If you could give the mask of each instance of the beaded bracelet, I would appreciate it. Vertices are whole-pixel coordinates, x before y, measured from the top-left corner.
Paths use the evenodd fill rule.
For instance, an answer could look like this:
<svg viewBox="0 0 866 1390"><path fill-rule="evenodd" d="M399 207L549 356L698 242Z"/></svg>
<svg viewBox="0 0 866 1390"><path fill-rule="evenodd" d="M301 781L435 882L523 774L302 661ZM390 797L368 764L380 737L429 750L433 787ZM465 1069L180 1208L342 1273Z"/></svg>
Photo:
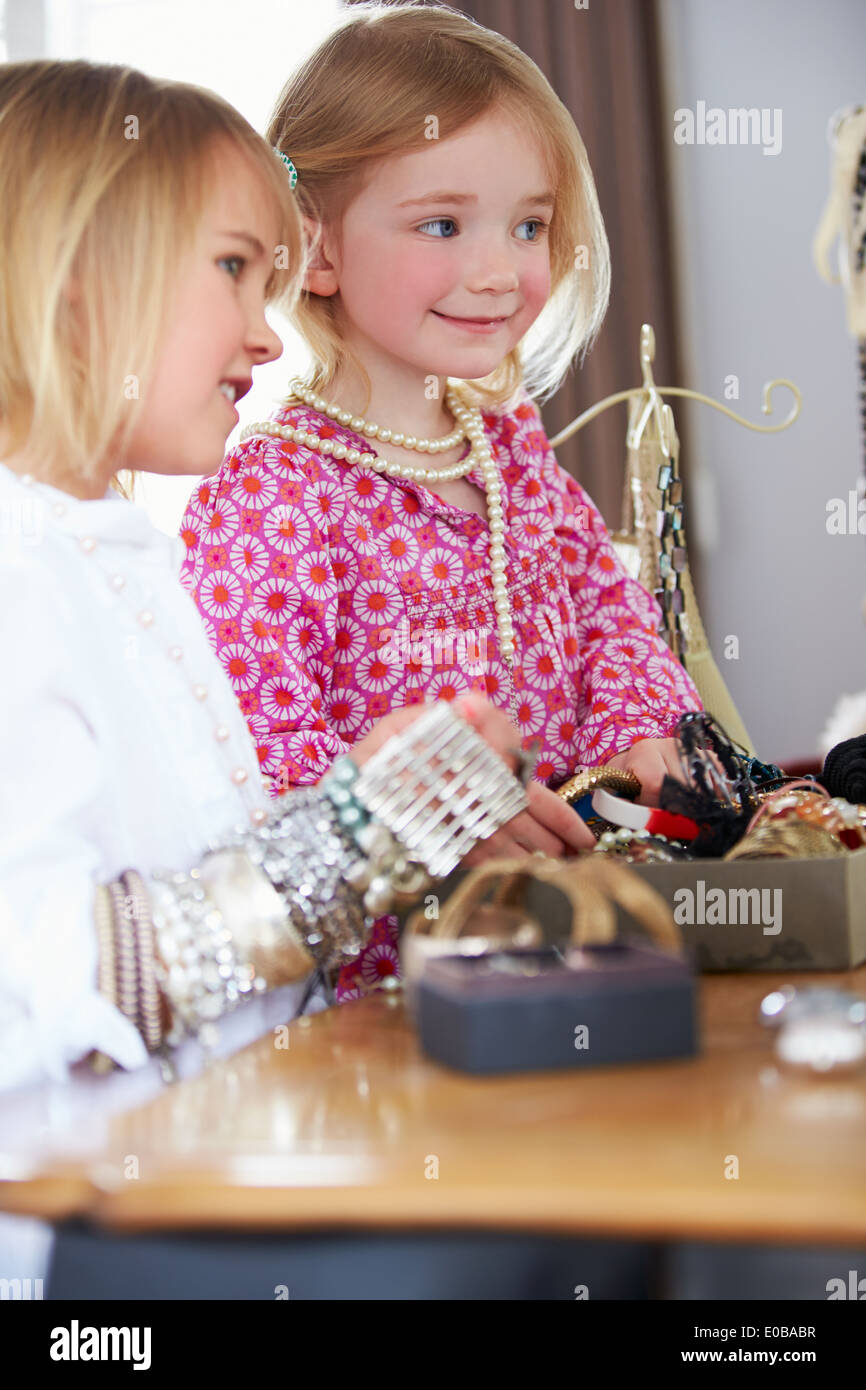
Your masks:
<svg viewBox="0 0 866 1390"><path fill-rule="evenodd" d="M365 764L353 790L370 814L390 831L433 878L446 877L479 841L488 838L529 804L525 787L510 773L501 758L471 726L454 715L447 701L438 701L397 739L390 740Z"/></svg>
<svg viewBox="0 0 866 1390"><path fill-rule="evenodd" d="M138 1026L148 1051L153 1054L159 1050L163 1042L162 1011L157 981L154 934L148 894L143 879L135 870L128 870L121 876L127 892L127 905L131 910L138 967Z"/></svg>
<svg viewBox="0 0 866 1390"><path fill-rule="evenodd" d="M139 1025L138 1010L138 963L131 907L129 903L125 886L118 878L107 885L112 907L112 922L114 938L115 980L117 1006L122 1014L138 1029Z"/></svg>
<svg viewBox="0 0 866 1390"><path fill-rule="evenodd" d="M156 1052L162 1043L161 1009L155 971L152 928L146 891L142 879L133 871L128 871L107 885L97 885L94 904L99 953L98 987L101 994L120 1011L142 1036L149 1052ZM114 1059L98 1051L91 1055L91 1067L101 1075L115 1068Z"/></svg>

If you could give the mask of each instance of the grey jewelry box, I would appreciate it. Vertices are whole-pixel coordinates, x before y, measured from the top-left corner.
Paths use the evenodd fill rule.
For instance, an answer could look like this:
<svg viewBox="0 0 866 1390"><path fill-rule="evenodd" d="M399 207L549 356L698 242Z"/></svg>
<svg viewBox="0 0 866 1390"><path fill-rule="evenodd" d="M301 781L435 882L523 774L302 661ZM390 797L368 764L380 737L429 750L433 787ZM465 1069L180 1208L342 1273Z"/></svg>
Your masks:
<svg viewBox="0 0 866 1390"><path fill-rule="evenodd" d="M476 956L450 956L428 961L418 982L414 1003L422 1049L431 1057L464 1073L491 1074L543 1069L637 1063L693 1056L698 1050L695 983L690 961L638 941L626 940L603 946L498 951Z"/></svg>

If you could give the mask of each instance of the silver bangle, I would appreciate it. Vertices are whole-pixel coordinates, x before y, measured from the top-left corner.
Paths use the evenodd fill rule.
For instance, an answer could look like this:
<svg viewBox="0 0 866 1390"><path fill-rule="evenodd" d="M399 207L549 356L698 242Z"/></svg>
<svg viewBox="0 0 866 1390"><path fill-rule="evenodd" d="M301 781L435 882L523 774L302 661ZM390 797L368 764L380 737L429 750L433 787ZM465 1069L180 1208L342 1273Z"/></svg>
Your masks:
<svg viewBox="0 0 866 1390"><path fill-rule="evenodd" d="M362 849L375 840L375 829L362 823L370 817L399 842L409 864L420 865L431 879L446 877L479 841L488 838L529 804L526 789L508 770L502 759L472 727L454 715L446 701L438 701L406 730L388 741L359 771L336 767L322 785L336 801L341 823L354 832Z"/></svg>
<svg viewBox="0 0 866 1390"><path fill-rule="evenodd" d="M351 870L362 860L350 834L340 826L333 806L317 788L299 788L282 795L270 820L256 831L239 830L226 847L241 849L279 895L289 926L322 971L360 954L368 926L364 907L350 883Z"/></svg>
<svg viewBox="0 0 866 1390"><path fill-rule="evenodd" d="M193 1034L206 1046L216 1038L213 1027L217 1020L233 1010L240 1001L262 991L266 986L247 962L240 960L234 946L232 933L219 911L201 886L199 869L192 869L189 874L153 872L151 876L153 919L159 958L155 963L157 979L172 1008L172 1027L165 1040L169 1046L177 1045L185 1034Z"/></svg>

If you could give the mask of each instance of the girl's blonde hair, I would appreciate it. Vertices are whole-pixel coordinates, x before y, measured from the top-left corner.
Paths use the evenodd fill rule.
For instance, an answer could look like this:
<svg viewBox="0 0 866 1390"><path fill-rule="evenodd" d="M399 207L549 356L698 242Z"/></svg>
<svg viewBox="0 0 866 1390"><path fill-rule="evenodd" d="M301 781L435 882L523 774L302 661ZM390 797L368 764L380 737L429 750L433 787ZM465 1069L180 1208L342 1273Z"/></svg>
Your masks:
<svg viewBox="0 0 866 1390"><path fill-rule="evenodd" d="M303 229L283 165L244 118L219 96L194 86L153 79L130 68L84 62L36 61L3 65L0 75L0 419L7 454L23 451L46 482L96 478L100 464L125 447L135 424L168 319L182 259L195 244L210 182L230 143L258 176L263 196L276 213L280 247L267 296L289 312L300 287L303 264Z"/></svg>
<svg viewBox="0 0 866 1390"><path fill-rule="evenodd" d="M551 296L529 334L488 377L465 388L464 394L484 407L496 407L511 399L521 383L540 401L554 393L577 355L581 362L601 326L610 293L610 252L584 144L570 115L536 65L514 44L447 6L355 5L347 18L316 50L284 87L267 131L267 140L292 158L300 174L296 192L302 214L339 229L342 216L380 160L427 147L431 115L438 121L438 138L446 139L493 109L503 112L539 141L554 181L556 203L550 226ZM340 339L333 299L303 291L291 318L313 354L312 388L323 391L343 360L351 360L370 390L368 373Z"/></svg>

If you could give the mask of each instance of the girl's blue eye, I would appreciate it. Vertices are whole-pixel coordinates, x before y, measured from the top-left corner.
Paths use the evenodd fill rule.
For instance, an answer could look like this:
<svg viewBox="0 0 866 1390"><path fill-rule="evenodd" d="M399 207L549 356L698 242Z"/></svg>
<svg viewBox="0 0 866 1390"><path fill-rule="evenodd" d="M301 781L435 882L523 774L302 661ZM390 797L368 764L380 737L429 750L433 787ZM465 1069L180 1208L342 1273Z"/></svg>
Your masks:
<svg viewBox="0 0 866 1390"><path fill-rule="evenodd" d="M537 230L536 235L528 239L531 241L538 241L543 234L547 231L549 225L540 219L532 218L524 221L520 226L534 225Z"/></svg>
<svg viewBox="0 0 866 1390"><path fill-rule="evenodd" d="M456 228L456 223L454 219L449 217L440 217L442 218L431 219L431 220L420 225L418 229L419 231L432 226L439 226L445 223L449 223Z"/></svg>
<svg viewBox="0 0 866 1390"><path fill-rule="evenodd" d="M246 263L245 257L237 255L230 255L219 259L217 263L221 266L232 265L237 267L236 273L230 270L229 273L233 279L237 279Z"/></svg>
<svg viewBox="0 0 866 1390"><path fill-rule="evenodd" d="M442 234L443 238L450 240L457 230L456 218L450 217L431 217L430 221L421 223L418 231L423 232L432 227L446 227L453 228L453 231ZM544 222L538 217L528 217L525 221L520 223L521 227L532 227L532 234L521 239L530 242L538 242L548 229L548 222ZM437 237L439 232L434 232Z"/></svg>

